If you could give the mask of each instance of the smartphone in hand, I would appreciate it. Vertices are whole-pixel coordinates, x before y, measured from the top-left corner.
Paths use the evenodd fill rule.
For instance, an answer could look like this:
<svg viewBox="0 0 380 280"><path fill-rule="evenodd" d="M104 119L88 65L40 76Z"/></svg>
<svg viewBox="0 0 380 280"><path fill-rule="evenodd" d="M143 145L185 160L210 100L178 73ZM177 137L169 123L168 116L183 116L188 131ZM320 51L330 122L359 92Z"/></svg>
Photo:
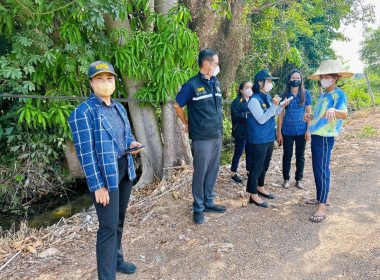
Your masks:
<svg viewBox="0 0 380 280"><path fill-rule="evenodd" d="M293 96L290 97L280 102L280 106L281 106L287 102L288 101L290 101L295 97Z"/></svg>
<svg viewBox="0 0 380 280"><path fill-rule="evenodd" d="M130 152L136 151L140 149L145 147L145 145L141 145L139 146L127 149L125 152L127 154L128 153L132 153Z"/></svg>

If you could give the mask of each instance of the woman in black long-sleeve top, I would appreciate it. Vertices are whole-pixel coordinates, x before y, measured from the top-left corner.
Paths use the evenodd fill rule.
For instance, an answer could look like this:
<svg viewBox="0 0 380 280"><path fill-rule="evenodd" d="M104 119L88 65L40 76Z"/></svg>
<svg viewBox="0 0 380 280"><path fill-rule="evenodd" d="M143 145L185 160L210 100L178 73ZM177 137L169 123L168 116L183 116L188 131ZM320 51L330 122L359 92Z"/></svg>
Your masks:
<svg viewBox="0 0 380 280"><path fill-rule="evenodd" d="M250 146L247 140L248 138L247 128L246 126L247 114L250 113L247 106L249 100L252 95L252 82L245 81L240 84L239 88L238 95L233 101L231 105L232 129L232 135L234 138L235 148L231 166L232 176L232 180L238 183L242 183L242 179L237 175L237 170L240 159L245 148L246 156L246 169L248 174L250 169L251 153Z"/></svg>

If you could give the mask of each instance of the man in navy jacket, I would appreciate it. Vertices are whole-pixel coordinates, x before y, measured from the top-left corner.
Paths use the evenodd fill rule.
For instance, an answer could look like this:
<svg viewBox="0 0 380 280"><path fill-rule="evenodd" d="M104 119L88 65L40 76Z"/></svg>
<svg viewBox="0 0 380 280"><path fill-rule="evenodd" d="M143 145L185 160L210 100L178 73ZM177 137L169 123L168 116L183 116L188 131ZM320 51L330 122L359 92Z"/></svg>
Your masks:
<svg viewBox="0 0 380 280"><path fill-rule="evenodd" d="M202 224L204 220L203 212L213 212L224 213L228 209L224 206L214 204L214 187L219 170L222 140L223 130L223 119L222 96L220 85L216 77L219 71L219 62L217 53L211 49L205 49L200 52L198 60L200 70L198 74L185 83L176 98L176 102L174 106L179 117L185 125L185 132L189 131L189 136L192 140L193 152L193 161L194 169L192 185L192 191L194 199L193 207L194 215L194 223L198 224ZM188 121L186 118L183 107L187 105L188 113Z"/></svg>

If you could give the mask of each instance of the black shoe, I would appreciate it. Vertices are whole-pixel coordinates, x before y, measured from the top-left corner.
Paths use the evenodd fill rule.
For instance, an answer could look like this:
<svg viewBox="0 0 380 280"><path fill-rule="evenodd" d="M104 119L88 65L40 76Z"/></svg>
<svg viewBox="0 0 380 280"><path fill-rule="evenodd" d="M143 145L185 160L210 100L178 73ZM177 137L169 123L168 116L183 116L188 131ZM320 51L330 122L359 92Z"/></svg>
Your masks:
<svg viewBox="0 0 380 280"><path fill-rule="evenodd" d="M204 217L203 212L194 212L194 215L193 220L195 224L203 224L204 222Z"/></svg>
<svg viewBox="0 0 380 280"><path fill-rule="evenodd" d="M304 189L304 184L303 186L301 179L300 181L296 181L296 187L300 189Z"/></svg>
<svg viewBox="0 0 380 280"><path fill-rule="evenodd" d="M236 173L235 175L230 178L237 183L242 183L243 181Z"/></svg>
<svg viewBox="0 0 380 280"><path fill-rule="evenodd" d="M265 197L269 199L273 199L276 197L274 195L270 194L265 194L259 191L258 190L258 194Z"/></svg>
<svg viewBox="0 0 380 280"><path fill-rule="evenodd" d="M204 212L210 212L225 213L227 211L227 207L226 206L218 205L217 206L216 204L211 207L205 207Z"/></svg>
<svg viewBox="0 0 380 280"><path fill-rule="evenodd" d="M261 207L266 208L270 207L269 206L266 202L259 203L253 200L251 196L249 198L249 203L254 204Z"/></svg>
<svg viewBox="0 0 380 280"><path fill-rule="evenodd" d="M117 267L116 271L125 274L134 274L137 270L137 268L133 263L125 262L124 263L118 266Z"/></svg>

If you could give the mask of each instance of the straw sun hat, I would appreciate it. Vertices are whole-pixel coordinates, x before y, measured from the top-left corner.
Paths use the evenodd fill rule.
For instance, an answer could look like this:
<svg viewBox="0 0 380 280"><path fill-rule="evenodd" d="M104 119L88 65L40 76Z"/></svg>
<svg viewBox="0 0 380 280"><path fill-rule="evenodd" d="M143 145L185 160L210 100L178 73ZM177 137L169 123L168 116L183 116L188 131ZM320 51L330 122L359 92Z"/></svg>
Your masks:
<svg viewBox="0 0 380 280"><path fill-rule="evenodd" d="M355 74L351 72L349 72L344 68L340 59L335 59L337 60L332 60L322 61L321 64L317 70L313 75L308 77L308 79L315 80L320 80L320 75L327 74L336 74L340 76L342 78L347 78L351 77Z"/></svg>

